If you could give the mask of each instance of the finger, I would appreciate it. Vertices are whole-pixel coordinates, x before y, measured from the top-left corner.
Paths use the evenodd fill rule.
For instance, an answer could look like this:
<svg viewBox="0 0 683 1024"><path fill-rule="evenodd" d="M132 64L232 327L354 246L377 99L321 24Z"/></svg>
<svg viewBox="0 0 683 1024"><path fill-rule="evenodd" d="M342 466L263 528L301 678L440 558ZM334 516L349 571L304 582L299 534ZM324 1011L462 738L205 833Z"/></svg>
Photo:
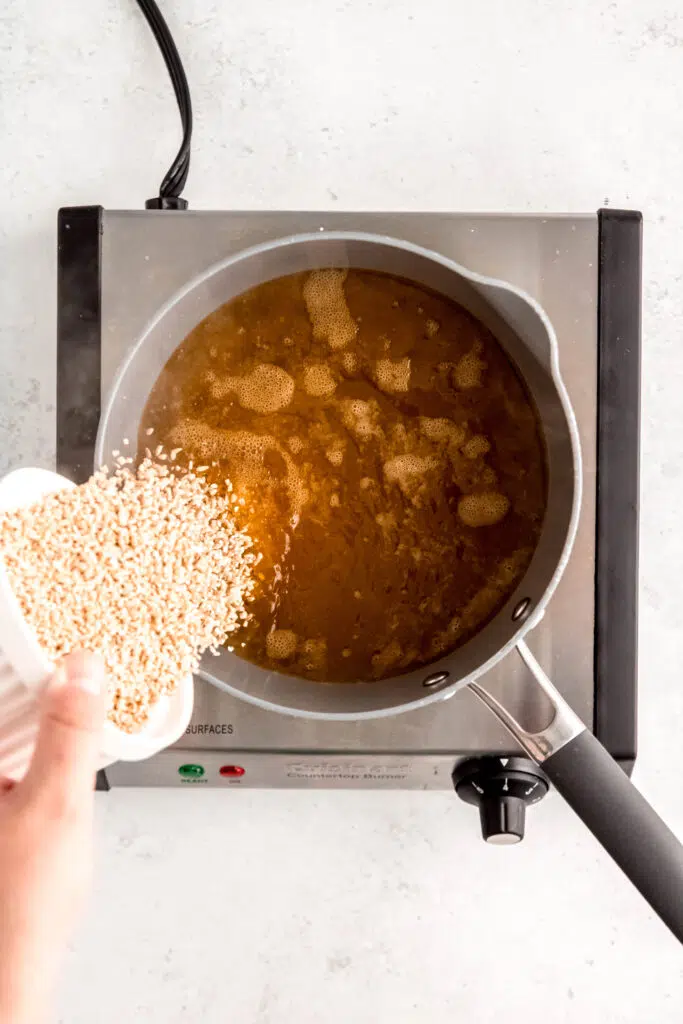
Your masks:
<svg viewBox="0 0 683 1024"><path fill-rule="evenodd" d="M100 750L104 717L104 665L99 657L83 652L75 652L63 660L45 692L40 725L34 754L23 786L26 798L31 799L44 795L59 805L77 806L80 800L93 789L93 780Z"/></svg>

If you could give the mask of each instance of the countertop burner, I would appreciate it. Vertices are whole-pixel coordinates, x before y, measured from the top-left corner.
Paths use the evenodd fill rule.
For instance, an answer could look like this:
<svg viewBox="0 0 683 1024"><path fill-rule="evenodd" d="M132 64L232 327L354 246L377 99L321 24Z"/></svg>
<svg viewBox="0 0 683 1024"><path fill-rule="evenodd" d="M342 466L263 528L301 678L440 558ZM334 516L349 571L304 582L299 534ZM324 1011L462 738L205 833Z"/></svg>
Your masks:
<svg viewBox="0 0 683 1024"><path fill-rule="evenodd" d="M553 322L560 348L561 371L577 416L583 451L583 503L578 535L568 568L542 622L529 636L530 646L565 698L627 771L633 766L636 743L636 633L641 219L638 213L606 210L586 216L410 213L213 212L107 211L95 206L60 210L59 243L57 445L59 471L79 481L90 475L101 405L120 361L158 310L185 284L217 261L261 241L312 230L357 230L403 238L446 255L469 269L514 283L538 300ZM197 679L194 717L181 743L146 762L114 764L100 779L100 786L343 787L449 788L454 768L477 789L477 776L462 771L464 760L483 757L484 777L502 785L500 770L511 756L522 787L522 762L503 728L468 690L420 711L370 721L327 723L279 715L242 702ZM549 713L518 657L510 656L488 675L485 683L530 728L543 726ZM528 802L546 791L533 768Z"/></svg>

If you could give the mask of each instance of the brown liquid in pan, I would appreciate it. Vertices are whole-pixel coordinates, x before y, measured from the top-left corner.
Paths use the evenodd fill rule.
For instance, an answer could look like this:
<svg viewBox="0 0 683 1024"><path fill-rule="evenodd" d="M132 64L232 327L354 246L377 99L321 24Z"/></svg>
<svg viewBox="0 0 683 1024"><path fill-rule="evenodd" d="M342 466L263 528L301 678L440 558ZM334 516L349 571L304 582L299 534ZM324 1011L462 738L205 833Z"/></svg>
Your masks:
<svg viewBox="0 0 683 1024"><path fill-rule="evenodd" d="M258 286L221 307L196 327L172 355L150 395L140 430L139 450L161 444L200 464L219 463L209 471L218 483L229 477L243 500L244 521L263 555L252 621L233 641L237 653L260 666L316 680L345 681L381 679L433 661L463 643L495 614L526 570L539 536L546 502L545 455L537 414L518 374L488 330L456 304L411 283L376 272L325 270L286 277Z"/></svg>

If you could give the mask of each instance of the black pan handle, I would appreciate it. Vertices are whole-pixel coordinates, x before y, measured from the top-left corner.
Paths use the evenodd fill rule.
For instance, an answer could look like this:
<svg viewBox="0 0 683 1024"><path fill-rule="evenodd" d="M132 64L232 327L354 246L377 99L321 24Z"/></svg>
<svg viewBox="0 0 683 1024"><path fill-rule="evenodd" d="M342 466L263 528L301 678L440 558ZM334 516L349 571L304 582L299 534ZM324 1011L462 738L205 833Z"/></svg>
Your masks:
<svg viewBox="0 0 683 1024"><path fill-rule="evenodd" d="M560 793L678 939L683 943L683 846L600 743L588 730L584 730L543 761L543 770Z"/></svg>
<svg viewBox="0 0 683 1024"><path fill-rule="evenodd" d="M585 726L556 689L524 642L519 641L516 649L553 706L554 715L549 725L539 733L530 733L478 682L471 683L470 687L508 729L534 761L539 764L560 793L678 939L683 943L683 846L632 783L606 750Z"/></svg>

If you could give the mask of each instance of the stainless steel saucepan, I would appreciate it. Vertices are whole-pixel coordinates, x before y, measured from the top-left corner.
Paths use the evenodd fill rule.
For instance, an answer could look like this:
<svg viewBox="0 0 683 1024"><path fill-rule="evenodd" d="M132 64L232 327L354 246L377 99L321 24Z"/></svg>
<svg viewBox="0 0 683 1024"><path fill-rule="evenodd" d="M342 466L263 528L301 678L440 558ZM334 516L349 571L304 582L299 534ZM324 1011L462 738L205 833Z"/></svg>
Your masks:
<svg viewBox="0 0 683 1024"><path fill-rule="evenodd" d="M413 281L460 303L493 332L524 378L540 414L547 448L549 481L547 510L539 543L524 578L492 621L460 648L427 667L383 681L353 685L314 683L255 667L225 650L202 665L201 675L216 686L268 710L326 720L368 719L409 711L448 698L467 685L489 707L549 778L678 938L683 941L683 847L556 690L525 643L525 636L540 620L569 559L578 521L581 501L581 457L575 417L560 375L557 342L551 323L535 300L511 285L474 274L441 255L397 239L366 234L327 232L279 239L251 248L214 266L185 287L157 314L121 365L103 412L96 448L96 464L103 464L125 437L135 438L146 401L167 359L197 323L222 304L260 283L288 274L330 266L347 266L390 273ZM540 732L529 732L484 686L485 673L507 655L521 657L555 709L551 723Z"/></svg>

